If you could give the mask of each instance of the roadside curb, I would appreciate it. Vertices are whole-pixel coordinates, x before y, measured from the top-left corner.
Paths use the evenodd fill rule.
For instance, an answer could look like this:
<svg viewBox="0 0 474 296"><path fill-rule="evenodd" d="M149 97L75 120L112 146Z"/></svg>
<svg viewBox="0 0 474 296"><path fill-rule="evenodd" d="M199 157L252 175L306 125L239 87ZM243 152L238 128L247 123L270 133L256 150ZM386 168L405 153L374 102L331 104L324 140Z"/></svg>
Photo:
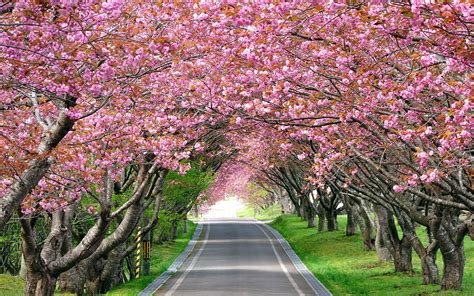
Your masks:
<svg viewBox="0 0 474 296"><path fill-rule="evenodd" d="M306 281L316 294L320 296L332 296L332 294L313 274L306 266L292 248L283 236L279 232L269 225L260 221L256 221L265 227L269 231L274 235L295 267L301 275Z"/></svg>
<svg viewBox="0 0 474 296"><path fill-rule="evenodd" d="M198 225L196 228L192 238L191 239L185 249L175 260L168 269L164 272L151 283L143 290L137 295L141 296L146 296L151 295L162 286L166 283L166 282L181 266L184 262L189 256L193 250L203 229L203 223L198 221Z"/></svg>

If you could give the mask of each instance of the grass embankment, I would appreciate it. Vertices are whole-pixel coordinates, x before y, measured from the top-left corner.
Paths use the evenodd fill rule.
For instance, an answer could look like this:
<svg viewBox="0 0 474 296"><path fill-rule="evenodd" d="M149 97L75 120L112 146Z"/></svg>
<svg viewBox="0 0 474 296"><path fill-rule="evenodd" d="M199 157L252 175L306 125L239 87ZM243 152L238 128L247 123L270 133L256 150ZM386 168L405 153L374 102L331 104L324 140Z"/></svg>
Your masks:
<svg viewBox="0 0 474 296"><path fill-rule="evenodd" d="M237 216L240 218L254 218L258 220L272 220L280 216L281 214L281 207L279 204L275 204L263 210L257 210L253 207L251 205L247 205L243 208L237 211Z"/></svg>
<svg viewBox="0 0 474 296"><path fill-rule="evenodd" d="M25 283L24 280L17 276L12 276L9 274L0 274L0 295L10 296L17 295L23 295L24 287Z"/></svg>
<svg viewBox="0 0 474 296"><path fill-rule="evenodd" d="M178 236L175 242L168 242L161 244L154 244L151 249L151 275L147 276L142 276L138 279L127 282L112 289L107 295L137 295L142 290L158 276L165 271L172 263L184 250L192 236L197 225L189 221L188 228L188 232L184 235L181 226L178 230ZM23 295L25 281L17 276L12 276L8 274L0 274L0 296L10 296ZM57 295L74 295L61 293Z"/></svg>
<svg viewBox="0 0 474 296"><path fill-rule="evenodd" d="M283 215L270 224L284 236L305 264L334 295L474 295L474 243L467 237L465 243L466 262L463 287L463 291L441 292L439 285L422 285L422 278L420 264L417 255L413 252L413 263L415 270L414 274L405 274L395 273L392 262L380 263L374 251L364 251L361 236L357 235L350 237L345 237L346 216L338 216L340 231L318 233L314 228L308 229L307 223L294 215ZM441 276L443 266L440 254L437 259Z"/></svg>
<svg viewBox="0 0 474 296"><path fill-rule="evenodd" d="M18 276L13 276L9 274L0 274L0 295L3 296L16 296L25 295L24 291L25 287L25 282L23 279ZM68 293L63 293L55 292L55 295L66 296L73 296L76 294Z"/></svg>
<svg viewBox="0 0 474 296"><path fill-rule="evenodd" d="M148 276L142 276L138 279L127 282L114 288L106 294L109 295L136 295L150 284L155 278L168 269L168 268L173 262L184 250L193 235L194 232L197 225L189 221L187 234L183 234L181 226L178 230L177 239L173 242L168 242L161 244L156 244L151 247L151 274Z"/></svg>

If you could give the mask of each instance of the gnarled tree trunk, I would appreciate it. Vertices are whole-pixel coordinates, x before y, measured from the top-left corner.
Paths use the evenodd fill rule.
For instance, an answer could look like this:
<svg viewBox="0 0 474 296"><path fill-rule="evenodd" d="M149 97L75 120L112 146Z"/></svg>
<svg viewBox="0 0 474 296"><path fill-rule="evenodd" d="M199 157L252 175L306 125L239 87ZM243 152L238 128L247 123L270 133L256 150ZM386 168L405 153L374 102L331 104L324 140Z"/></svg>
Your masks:
<svg viewBox="0 0 474 296"><path fill-rule="evenodd" d="M369 210L365 204L365 203L361 202L360 206L358 207L360 219L360 228L362 235L364 245L364 249L369 250L373 250L375 246L373 238L372 239L373 230L375 227L374 222L370 216L369 211Z"/></svg>
<svg viewBox="0 0 474 296"><path fill-rule="evenodd" d="M437 247L434 247L428 246L427 250L420 258L422 267L423 277L423 284L438 284L439 282L439 274L438 267L436 263L436 251Z"/></svg>
<svg viewBox="0 0 474 296"><path fill-rule="evenodd" d="M467 227L463 227L458 218L459 214L457 210L451 209L442 209L443 214L441 219L432 220L432 227L433 234L439 245L443 260L444 265L441 286L442 290L451 290L449 289L460 290L462 287L465 261L463 239L468 230Z"/></svg>
<svg viewBox="0 0 474 296"><path fill-rule="evenodd" d="M437 284L439 280L438 268L436 264L436 254L438 247L437 241L432 239L430 234L430 242L426 248L423 245L420 239L417 235L415 229L414 223L406 213L402 212L397 212L397 216L399 224L403 232L412 243L413 248L419 257L420 258L423 276L423 284Z"/></svg>
<svg viewBox="0 0 474 296"><path fill-rule="evenodd" d="M318 218L318 232L321 232L326 230L326 221L325 212L323 207L320 202L317 207L317 213L316 211Z"/></svg>
<svg viewBox="0 0 474 296"><path fill-rule="evenodd" d="M54 260L58 254L62 245L64 238L64 234L62 230L54 226L58 221L53 218L53 229L48 236L41 252L37 247L35 239L35 233L32 225L33 221L29 219L20 220L22 227L21 236L22 234L22 251L24 256L26 268L26 278L25 295L37 295L46 296L53 295L58 275L47 268L47 263Z"/></svg>
<svg viewBox="0 0 474 296"><path fill-rule="evenodd" d="M383 243L387 248L390 253L394 263L395 271L398 272L413 272L412 259L412 245L409 238L404 233L401 239L399 238L394 219L393 213L380 205L375 205L374 209L377 215L378 222L379 226L378 231L381 231L379 237L383 238Z"/></svg>
<svg viewBox="0 0 474 296"><path fill-rule="evenodd" d="M462 247L456 247L450 250L446 250L446 248L440 248L442 254L444 266L443 271L443 276L441 284L441 288L444 290L448 290L452 289L459 290L462 288L463 275L465 262L464 252L464 248ZM441 246L444 243L440 243Z"/></svg>
<svg viewBox="0 0 474 296"><path fill-rule="evenodd" d="M315 223L317 222L315 220L316 216L316 212L312 205L309 205L308 210L308 214L307 227L309 228L313 228L317 225Z"/></svg>
<svg viewBox="0 0 474 296"><path fill-rule="evenodd" d="M84 295L84 289L83 284L85 281L88 272L79 270L80 265L78 265L65 272L60 275L58 282L58 288L60 292L68 292L73 293L80 296Z"/></svg>
<svg viewBox="0 0 474 296"><path fill-rule="evenodd" d="M25 289L25 295L44 296L49 296L54 294L56 282L57 278L53 276L45 270L43 272L38 270L30 269L27 273L27 279Z"/></svg>
<svg viewBox="0 0 474 296"><path fill-rule="evenodd" d="M346 236L352 236L356 234L357 224L357 218L356 214L357 212L353 207L349 206L346 209L347 219L346 232Z"/></svg>
<svg viewBox="0 0 474 296"><path fill-rule="evenodd" d="M330 208L330 209L326 211L327 226L327 230L330 231L334 231L338 230L337 213L336 209L334 208Z"/></svg>
<svg viewBox="0 0 474 296"><path fill-rule="evenodd" d="M377 214L376 217L376 234L374 246L379 260L383 262L392 260L392 256L385 243L384 236L383 232L386 231L383 227L383 223L379 220L384 218L382 216Z"/></svg>

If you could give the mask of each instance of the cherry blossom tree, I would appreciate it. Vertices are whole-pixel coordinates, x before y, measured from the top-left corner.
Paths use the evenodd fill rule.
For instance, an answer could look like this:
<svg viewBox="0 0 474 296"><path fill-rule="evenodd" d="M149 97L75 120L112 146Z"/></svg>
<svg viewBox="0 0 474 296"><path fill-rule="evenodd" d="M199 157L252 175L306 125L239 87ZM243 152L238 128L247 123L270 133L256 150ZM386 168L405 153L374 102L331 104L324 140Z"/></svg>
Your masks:
<svg viewBox="0 0 474 296"><path fill-rule="evenodd" d="M398 271L412 271L411 248L421 257L425 283L438 283L438 272L434 258L439 249L444 261L442 289L461 289L464 265L463 241L466 234L474 238L472 174L472 5L462 1L297 1L240 1L168 3L111 0L107 1L14 1L0 5L0 137L0 228L18 211L22 219L24 247L32 273L28 293L52 294L57 276L75 266L99 259L129 238L145 205L160 204L157 198L165 171L187 172L190 160L205 151L204 164L220 172L207 194L211 204L229 192L247 194L249 182L282 189L311 227L316 215L325 220L327 229L336 229L338 210L358 217L366 248L384 249ZM34 253L34 219L43 212L51 215L53 224L49 242L59 237L77 207L84 196L95 196L97 207L87 207L97 220L80 244L63 252L46 246L41 254ZM112 207L112 186L122 193L133 187L130 198ZM418 223L429 231L429 244L424 246L414 230ZM124 226L115 238L104 236L112 221ZM368 214L373 210L377 213L376 227ZM403 232L400 238L395 227L395 217ZM378 229L373 246L372 228Z"/></svg>

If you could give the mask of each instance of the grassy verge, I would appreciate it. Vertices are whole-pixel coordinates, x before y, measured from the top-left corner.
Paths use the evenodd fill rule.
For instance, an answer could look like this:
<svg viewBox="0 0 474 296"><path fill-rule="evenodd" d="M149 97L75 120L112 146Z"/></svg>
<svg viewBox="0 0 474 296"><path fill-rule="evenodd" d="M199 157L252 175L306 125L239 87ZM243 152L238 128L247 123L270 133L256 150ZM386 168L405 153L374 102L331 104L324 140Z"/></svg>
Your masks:
<svg viewBox="0 0 474 296"><path fill-rule="evenodd" d="M13 276L9 274L0 274L0 295L3 296L16 296L25 295L24 291L25 287L25 281L21 278L18 276ZM76 294L68 293L61 293L56 291L54 295L67 296L73 296Z"/></svg>
<svg viewBox="0 0 474 296"><path fill-rule="evenodd" d="M280 216L281 214L281 209L280 205L276 204L275 204L265 209L257 211L251 205L247 205L243 208L237 211L237 216L241 218L254 218L258 220L272 220Z"/></svg>
<svg viewBox="0 0 474 296"><path fill-rule="evenodd" d="M25 283L24 280L17 276L12 276L8 274L0 274L0 295L10 296L19 295L23 295L24 287Z"/></svg>
<svg viewBox="0 0 474 296"><path fill-rule="evenodd" d="M474 243L466 237L465 244L466 263L463 287L464 291L441 292L439 285L426 286L421 284L422 278L419 260L415 253L413 254L414 274L407 274L393 273L393 263L380 263L374 251L364 251L360 235L349 237L345 236L346 217L342 216L338 218L341 231L319 233L314 229L308 229L306 222L293 215L283 215L270 224L284 236L305 264L334 295L473 295L474 287ZM438 265L441 275L443 263L440 256L438 256Z"/></svg>
<svg viewBox="0 0 474 296"><path fill-rule="evenodd" d="M136 295L169 267L172 263L184 250L192 236L197 225L189 221L188 233L183 234L181 227L178 231L178 236L175 242L153 245L151 249L151 274L148 276L142 276L138 279L127 282L114 288L106 294L109 295Z"/></svg>

